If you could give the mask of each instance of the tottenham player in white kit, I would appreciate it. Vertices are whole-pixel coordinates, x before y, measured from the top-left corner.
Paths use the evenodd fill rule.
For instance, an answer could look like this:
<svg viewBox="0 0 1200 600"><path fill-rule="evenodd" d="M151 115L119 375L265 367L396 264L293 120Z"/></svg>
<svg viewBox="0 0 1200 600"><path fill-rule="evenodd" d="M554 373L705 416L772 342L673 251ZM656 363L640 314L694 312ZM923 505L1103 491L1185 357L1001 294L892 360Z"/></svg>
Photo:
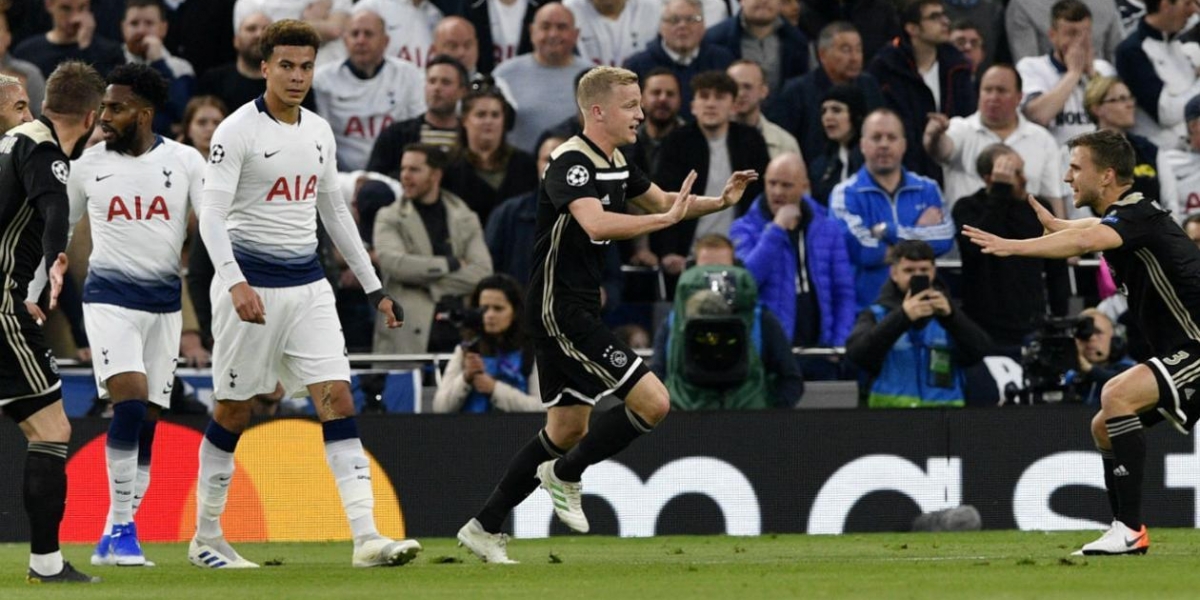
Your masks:
<svg viewBox="0 0 1200 600"><path fill-rule="evenodd" d="M328 233L391 328L403 324L374 271L338 186L335 142L329 123L300 106L311 87L319 38L313 27L296 20L281 20L268 27L261 39L266 93L225 118L213 136L200 216L200 229L218 275L212 283L214 414L201 444L197 497L197 532L189 547L189 560L198 567L245 568L258 566L238 555L225 540L220 523L234 469L234 450L251 416L251 397L274 391L279 381L290 395L307 389L322 425L327 461L337 484L354 540L353 565L359 567L398 565L412 560L422 547L414 540L393 541L379 534L374 523L374 501L368 460L359 438L349 383L349 365L331 288L317 259L316 220L318 212Z"/></svg>
<svg viewBox="0 0 1200 600"><path fill-rule="evenodd" d="M92 558L92 564L141 565L147 564L138 541L133 517L149 484L152 443L160 410L169 406L181 334L181 249L187 234L189 202L201 198L204 159L195 149L158 136L152 130L155 108L166 103L169 85L152 67L131 63L114 69L108 78L99 119L105 142L89 149L73 164L67 187L73 225L86 213L90 221L93 247L83 294L85 327L95 353L93 367L100 395L113 401L113 416L105 443L111 509L101 539Z"/></svg>

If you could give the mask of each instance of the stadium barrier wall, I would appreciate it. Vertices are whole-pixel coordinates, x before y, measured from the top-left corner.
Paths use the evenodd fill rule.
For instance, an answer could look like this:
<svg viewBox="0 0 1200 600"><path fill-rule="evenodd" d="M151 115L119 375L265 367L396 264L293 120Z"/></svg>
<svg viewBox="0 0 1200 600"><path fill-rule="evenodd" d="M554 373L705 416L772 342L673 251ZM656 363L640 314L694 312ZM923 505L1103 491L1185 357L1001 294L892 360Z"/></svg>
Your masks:
<svg viewBox="0 0 1200 600"><path fill-rule="evenodd" d="M966 503L979 508L985 529L1101 529L1110 519L1099 462L1087 430L1092 411L1078 405L949 410L841 410L677 413L614 460L593 467L584 475L585 505L594 533L627 536L690 534L834 533L907 530L917 514ZM372 457L377 516L382 531L393 536L452 536L484 501L514 452L542 426L541 415L394 415L359 418L363 441ZM319 424L306 418L257 422L242 438L224 527L231 540L325 540L350 538L335 486L325 464ZM187 418L162 423L156 440L151 487L137 517L143 541L189 540L194 528L196 456L205 419ZM1197 527L1200 516L1200 444L1166 426L1149 430L1144 513L1151 526ZM103 451L107 420L76 419L69 465L70 494L61 536L67 542L95 542L108 506ZM0 495L0 542L22 541L29 537L20 496L25 441L14 425L5 420L0 438L5 486ZM566 531L553 517L549 500L539 491L516 510L510 528L518 538L557 535Z"/></svg>

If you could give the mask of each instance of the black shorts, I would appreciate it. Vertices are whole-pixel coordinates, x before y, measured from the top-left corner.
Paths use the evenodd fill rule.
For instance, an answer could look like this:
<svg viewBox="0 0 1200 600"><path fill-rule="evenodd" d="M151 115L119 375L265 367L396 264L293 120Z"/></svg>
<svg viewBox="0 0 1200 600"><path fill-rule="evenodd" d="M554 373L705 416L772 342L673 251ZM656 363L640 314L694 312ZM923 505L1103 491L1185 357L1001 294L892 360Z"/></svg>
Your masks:
<svg viewBox="0 0 1200 600"><path fill-rule="evenodd" d="M1200 342L1191 342L1169 353L1151 358L1144 363L1150 367L1158 383L1159 399L1153 410L1142 414L1142 420L1145 425L1152 425L1164 419L1184 433L1190 432L1200 418Z"/></svg>
<svg viewBox="0 0 1200 600"><path fill-rule="evenodd" d="M650 371L641 358L617 338L598 320L594 328L584 334L554 336L535 340L534 348L542 401L545 406L594 405L603 395L612 394L623 399L637 382Z"/></svg>
<svg viewBox="0 0 1200 600"><path fill-rule="evenodd" d="M52 353L44 341L42 329L21 304L14 313L0 312L0 407L4 407L6 414L17 415L25 412L16 405L43 402L48 396L57 399L61 384L58 373L58 368Z"/></svg>

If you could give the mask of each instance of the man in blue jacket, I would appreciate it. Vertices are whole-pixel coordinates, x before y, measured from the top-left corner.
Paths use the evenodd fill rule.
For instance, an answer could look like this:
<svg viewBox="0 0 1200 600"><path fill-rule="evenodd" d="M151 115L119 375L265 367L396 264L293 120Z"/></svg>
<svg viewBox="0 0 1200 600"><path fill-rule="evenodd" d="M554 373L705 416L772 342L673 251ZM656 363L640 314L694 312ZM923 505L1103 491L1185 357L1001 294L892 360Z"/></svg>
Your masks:
<svg viewBox="0 0 1200 600"><path fill-rule="evenodd" d="M948 299L946 290L936 279L933 248L922 240L904 240L892 247L890 276L875 302L861 312L846 345L846 357L868 374L868 405L873 408L944 407L964 405L963 370L981 361L991 346L990 337Z"/></svg>
<svg viewBox="0 0 1200 600"><path fill-rule="evenodd" d="M906 145L904 127L898 115L890 109L882 108L870 113L864 121L860 145L865 161L864 166L855 174L835 187L830 196L830 209L834 217L844 224L850 260L855 269L857 307L861 310L874 302L888 277L887 253L890 248L902 240L919 239L929 243L937 255L942 255L952 248L956 231L948 210L944 209L940 188L932 179L908 171L901 164Z"/></svg>
<svg viewBox="0 0 1200 600"><path fill-rule="evenodd" d="M738 258L754 277L759 289L759 299L780 321L795 346L843 346L853 326L856 309L853 275L841 226L827 215L827 211L808 195L809 182L803 160L795 153L786 153L770 161L765 173L765 192L754 200L747 213L733 223L730 235L735 245Z"/></svg>

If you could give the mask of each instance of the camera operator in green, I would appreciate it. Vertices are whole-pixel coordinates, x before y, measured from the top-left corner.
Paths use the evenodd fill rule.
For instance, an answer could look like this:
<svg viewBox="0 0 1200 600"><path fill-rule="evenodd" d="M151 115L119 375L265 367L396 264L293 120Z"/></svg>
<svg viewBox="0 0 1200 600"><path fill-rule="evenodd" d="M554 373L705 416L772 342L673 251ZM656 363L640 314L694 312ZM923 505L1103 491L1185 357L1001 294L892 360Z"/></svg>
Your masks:
<svg viewBox="0 0 1200 600"><path fill-rule="evenodd" d="M890 278L884 285L876 302L861 312L846 345L846 356L868 374L868 405L873 408L948 407L964 405L963 369L981 361L993 343L988 334L951 302L945 289L936 279L933 248L925 241L904 239L891 248Z"/></svg>
<svg viewBox="0 0 1200 600"><path fill-rule="evenodd" d="M693 267L683 273L677 285L673 310L667 320L669 336L666 342L666 383L674 407L685 410L791 408L803 393L803 382L786 336L777 320L759 305L757 286L751 274L741 267L712 264Z"/></svg>

